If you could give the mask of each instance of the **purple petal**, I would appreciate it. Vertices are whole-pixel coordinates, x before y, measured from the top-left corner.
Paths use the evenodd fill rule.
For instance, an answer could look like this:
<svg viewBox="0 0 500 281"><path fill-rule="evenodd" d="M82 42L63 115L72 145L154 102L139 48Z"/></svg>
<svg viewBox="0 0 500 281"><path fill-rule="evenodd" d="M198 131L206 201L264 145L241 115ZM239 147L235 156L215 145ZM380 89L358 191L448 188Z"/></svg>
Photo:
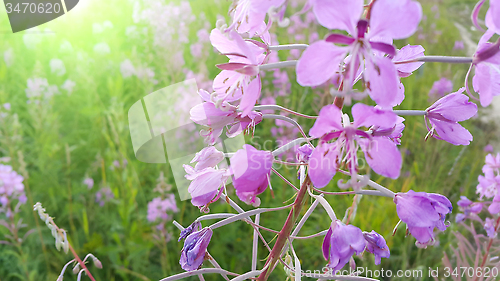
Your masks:
<svg viewBox="0 0 500 281"><path fill-rule="evenodd" d="M486 15L486 25L488 28L494 30L498 35L500 32L500 16L499 18L500 12L500 2L496 0L491 0L490 3L490 7Z"/></svg>
<svg viewBox="0 0 500 281"><path fill-rule="evenodd" d="M352 37L342 34L333 33L328 36L327 37L325 40L326 42L338 44L344 44L349 45L353 43L354 43L355 39Z"/></svg>
<svg viewBox="0 0 500 281"><path fill-rule="evenodd" d="M259 76L258 76L253 80L252 80L244 92L240 104L240 108L242 112L241 116L244 117L248 115L252 110L260 96L261 92L261 80Z"/></svg>
<svg viewBox="0 0 500 281"><path fill-rule="evenodd" d="M403 39L409 37L415 32L422 17L422 9L420 4L416 1L404 0L379 0L374 3L371 13L369 37L378 36L388 37L394 39Z"/></svg>
<svg viewBox="0 0 500 281"><path fill-rule="evenodd" d="M356 27L357 23L360 18L363 11L363 0L312 0L313 11L320 24L329 29L338 29L347 31L353 36L355 36Z"/></svg>
<svg viewBox="0 0 500 281"><path fill-rule="evenodd" d="M424 56L424 52L425 50L422 46L418 45L407 45L399 50L394 58L393 57L393 62L398 62L412 60ZM421 62L415 62L413 63L396 64L396 68L398 72L400 77L407 77L412 74L412 72L416 70L425 63Z"/></svg>
<svg viewBox="0 0 500 281"><path fill-rule="evenodd" d="M398 119L396 114L391 111L378 109L361 103L356 103L352 108L352 113L355 127L365 127L376 126L386 128L390 128L395 126Z"/></svg>
<svg viewBox="0 0 500 281"><path fill-rule="evenodd" d="M500 68L498 65L494 66L484 62L476 65L475 74L473 78L473 87L475 91L479 93L480 97L480 102L483 107L490 105L493 99L493 97L500 94Z"/></svg>
<svg viewBox="0 0 500 281"><path fill-rule="evenodd" d="M386 138L382 137L375 137L370 143L370 147L363 150L365 154L365 158L369 166L377 173L381 175L395 179L399 177L402 164L402 158L396 144L390 140Z"/></svg>
<svg viewBox="0 0 500 281"><path fill-rule="evenodd" d="M431 114L438 114L447 119L455 122L467 120L476 115L478 110L477 109L477 105L469 101L469 97L461 93L466 89L462 88L460 90L454 93L445 96L434 103L427 111Z"/></svg>
<svg viewBox="0 0 500 281"><path fill-rule="evenodd" d="M323 107L320 111L319 116L312 127L309 132L310 136L317 138L322 137L322 136L335 130L342 130L343 128L341 123L342 113L338 107L334 105L328 105Z"/></svg>
<svg viewBox="0 0 500 281"><path fill-rule="evenodd" d="M337 163L338 159L338 150L335 143L329 144L323 143L316 147L312 153L309 160L309 175L311 180L315 187L320 188L326 186L331 180L335 174L338 167Z"/></svg>
<svg viewBox="0 0 500 281"><path fill-rule="evenodd" d="M434 126L437 133L439 137L448 142L455 145L469 145L473 138L469 131L457 123L449 122L433 119L431 119L430 122Z"/></svg>
<svg viewBox="0 0 500 281"><path fill-rule="evenodd" d="M419 196L413 196L409 193L405 194L397 194L395 199L397 210L398 217L410 227L424 227L422 228L430 227L434 227L436 220L437 222L440 218L439 214L435 210L431 203L427 198ZM417 192L412 194L418 194Z"/></svg>
<svg viewBox="0 0 500 281"><path fill-rule="evenodd" d="M327 259L328 261L330 249L330 241L332 233L332 228L333 224L332 222L332 226L329 228L327 233L325 237L322 245L322 249L323 255L326 261Z"/></svg>
<svg viewBox="0 0 500 281"><path fill-rule="evenodd" d="M400 91L399 84L400 84L395 66L389 58L385 57L375 57L375 56L366 62L366 74L369 85L369 96L379 105L383 107L391 107L395 105L398 97L398 91Z"/></svg>
<svg viewBox="0 0 500 281"><path fill-rule="evenodd" d="M371 42L370 40L370 44L372 48L381 52L389 55L390 56L395 56L396 54L396 49L393 45L380 42Z"/></svg>
<svg viewBox="0 0 500 281"><path fill-rule="evenodd" d="M339 47L323 40L314 43L307 48L303 53L296 66L297 78L297 82L302 86L317 86L322 84L329 80L340 68L340 64L347 50L346 47Z"/></svg>

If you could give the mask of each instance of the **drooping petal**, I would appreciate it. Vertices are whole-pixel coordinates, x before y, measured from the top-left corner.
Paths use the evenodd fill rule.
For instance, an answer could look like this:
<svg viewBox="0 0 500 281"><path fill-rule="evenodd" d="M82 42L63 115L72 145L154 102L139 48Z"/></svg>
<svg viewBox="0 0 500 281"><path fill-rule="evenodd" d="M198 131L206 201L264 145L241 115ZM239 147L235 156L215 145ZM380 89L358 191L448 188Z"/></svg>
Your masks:
<svg viewBox="0 0 500 281"><path fill-rule="evenodd" d="M421 5L417 1L405 0L379 0L374 3L371 13L369 37L378 36L389 37L393 39L403 39L409 37L415 32L422 17L422 10Z"/></svg>
<svg viewBox="0 0 500 281"><path fill-rule="evenodd" d="M476 65L475 74L473 78L473 86L475 91L479 93L480 97L480 102L483 107L490 105L492 101L494 96L500 95L500 66L491 64L487 62L483 62Z"/></svg>
<svg viewBox="0 0 500 281"><path fill-rule="evenodd" d="M321 188L327 185L331 180L335 174L338 167L337 160L338 162L338 150L335 143L329 144L323 143L316 147L312 153L309 162L309 175L311 180L315 187Z"/></svg>
<svg viewBox="0 0 500 281"><path fill-rule="evenodd" d="M340 70L340 64L347 50L347 47L339 47L323 40L314 43L307 48L303 53L300 59L298 60L296 68L297 76L297 82L302 86L317 86L322 84L329 80L336 72Z"/></svg>
<svg viewBox="0 0 500 281"><path fill-rule="evenodd" d="M363 11L363 0L312 0L313 11L320 24L329 29L339 29L347 31L353 36L355 36L356 26L357 23L360 18Z"/></svg>
<svg viewBox="0 0 500 281"><path fill-rule="evenodd" d="M387 110L383 110L360 103L356 103L352 108L352 113L354 121L353 126L356 127L365 127L376 126L386 128L390 128L395 126L397 121L397 116L394 112Z"/></svg>
<svg viewBox="0 0 500 281"><path fill-rule="evenodd" d="M436 220L437 222L440 218L439 214L435 210L430 201L426 197L425 195L419 196L421 194L413 191L412 193L408 192L408 194L397 194L394 200L396 203L398 217L409 226L420 227L434 227ZM416 195L418 196L413 196L412 194Z"/></svg>
<svg viewBox="0 0 500 281"><path fill-rule="evenodd" d="M460 88L457 92L447 95L435 102L432 106L427 109L430 115L437 114L451 121L455 121L455 122L467 120L476 115L478 110L477 109L477 105L469 101L469 97L461 93L465 92L465 88Z"/></svg>
<svg viewBox="0 0 500 281"><path fill-rule="evenodd" d="M330 241L332 233L332 227L330 227L325 237L322 245L322 249L323 255L326 261L327 260L328 260L330 249Z"/></svg>
<svg viewBox="0 0 500 281"><path fill-rule="evenodd" d="M369 84L369 96L379 105L383 107L392 107L397 103L398 91L400 91L399 84L400 84L396 68L390 59L386 57L381 57L375 56L366 61L366 72L365 74Z"/></svg>
<svg viewBox="0 0 500 281"><path fill-rule="evenodd" d="M310 136L317 138L322 136L335 130L342 130L343 128L341 123L342 113L338 107L334 105L328 105L323 107L320 111L318 118L309 132Z"/></svg>
<svg viewBox="0 0 500 281"><path fill-rule="evenodd" d="M261 81L260 76L258 76L253 80L252 80L244 92L240 104L240 108L242 112L241 116L244 117L248 115L252 110L260 96L261 92Z"/></svg>
<svg viewBox="0 0 500 281"><path fill-rule="evenodd" d="M486 15L486 26L490 29L494 30L496 34L500 34L500 16L499 18L500 12L500 2L496 0L490 0L490 7Z"/></svg>
<svg viewBox="0 0 500 281"><path fill-rule="evenodd" d="M457 123L449 122L433 119L431 119L430 122L434 127L439 137L444 140L452 144L457 145L469 145L473 138L469 131L459 124Z"/></svg>
<svg viewBox="0 0 500 281"><path fill-rule="evenodd" d="M377 173L384 176L395 179L399 177L401 169L402 163L402 158L397 146L394 142L389 139L382 137L375 137L370 143L369 147L365 147L363 150L365 155L365 158L369 166Z"/></svg>

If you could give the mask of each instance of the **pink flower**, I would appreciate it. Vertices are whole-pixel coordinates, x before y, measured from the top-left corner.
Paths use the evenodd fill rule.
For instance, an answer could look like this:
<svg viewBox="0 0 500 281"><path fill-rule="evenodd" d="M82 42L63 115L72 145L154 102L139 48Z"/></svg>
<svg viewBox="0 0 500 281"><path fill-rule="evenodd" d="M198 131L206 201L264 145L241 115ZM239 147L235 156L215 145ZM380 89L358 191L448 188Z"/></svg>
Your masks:
<svg viewBox="0 0 500 281"><path fill-rule="evenodd" d="M496 193L498 194L494 197L493 202L488 208L488 211L493 215L500 213L500 193Z"/></svg>
<svg viewBox="0 0 500 281"><path fill-rule="evenodd" d="M91 189L92 188L94 184L94 180L91 178L87 177L83 180L83 184L88 186L86 187L89 189Z"/></svg>
<svg viewBox="0 0 500 281"><path fill-rule="evenodd" d="M495 238L497 235L497 229L495 228L495 224L496 224L495 220L490 218L486 218L485 220L484 229L486 230L488 238Z"/></svg>
<svg viewBox="0 0 500 281"><path fill-rule="evenodd" d="M445 196L433 193L417 192L411 190L406 193L397 193L395 196L394 201L396 205L398 217L405 223L406 223L409 231L417 240L417 246L424 247L434 242L434 228L438 228L438 230L443 231L448 227L444 222L447 214L451 213L453 208L451 203Z"/></svg>
<svg viewBox="0 0 500 281"><path fill-rule="evenodd" d="M429 92L429 96L432 97L442 97L447 93L451 92L453 89L453 83L452 81L444 77L439 80L434 82L432 87L430 91Z"/></svg>
<svg viewBox="0 0 500 281"><path fill-rule="evenodd" d="M448 95L438 100L430 107L426 109L427 113L425 117L426 123L429 131L429 135L435 138L443 140L455 145L468 145L473 138L469 131L460 125L458 122L467 120L477 114L477 107L474 103L470 102L468 97L461 93L466 89L462 88L458 91ZM430 123L430 129L428 124L427 123Z"/></svg>
<svg viewBox="0 0 500 281"><path fill-rule="evenodd" d="M160 197L155 198L148 203L147 217L148 221L153 222L159 219L163 221L167 221L172 219L167 212L171 212L175 213L179 211L176 204L175 197L173 194L169 194L164 200Z"/></svg>
<svg viewBox="0 0 500 281"><path fill-rule="evenodd" d="M266 15L271 7L275 7L276 8L282 5L286 0L239 0L236 5L236 6L232 15L233 22L228 29L234 28L240 33L248 33L252 36L256 33L260 33L266 28L265 19Z"/></svg>
<svg viewBox="0 0 500 281"><path fill-rule="evenodd" d="M455 41L454 45L453 50L463 50L464 48L464 42L460 40L459 41Z"/></svg>
<svg viewBox="0 0 500 281"><path fill-rule="evenodd" d="M186 179L191 180L188 190L192 198L192 204L199 207L206 206L215 201L219 198L222 185L225 183L229 176L229 175L226 169L215 169L214 167L223 160L224 155L214 147L207 147L195 155L191 163L198 162L194 168L188 165L183 165L187 175L185 175Z"/></svg>
<svg viewBox="0 0 500 281"><path fill-rule="evenodd" d="M398 116L392 112L382 110L359 103L352 106L352 113L354 120L352 125L347 115L342 116L342 112L334 105L329 105L322 108L316 121L309 133L312 137L321 138L319 144L312 153L309 160L309 173L311 180L316 187L320 188L326 186L335 174L340 161L345 161L348 165L350 171L355 174L357 167L357 152L360 147L364 153L366 161L376 173L392 178L398 178L400 173L402 158L397 148L397 144L387 137L387 135L374 135L358 128L362 127L389 128L395 128L398 121ZM327 142L335 138L338 139L332 143Z"/></svg>
<svg viewBox="0 0 500 281"><path fill-rule="evenodd" d="M213 145L222 133L223 129L227 127L227 137L234 137L242 132L249 130L262 121L262 114L257 112L251 111L245 116L243 117L241 112L237 112L237 108L225 102L218 107L214 102L212 102L210 94L204 90L200 90L199 94L205 102L197 105L190 110L190 119L197 124L208 127L208 130L202 131L201 133L207 143Z"/></svg>
<svg viewBox="0 0 500 281"><path fill-rule="evenodd" d="M264 61L267 56L263 53L267 50L262 47L263 43L259 44L246 41L236 32L232 31L227 34L223 34L219 29L214 29L211 33L210 38L212 45L220 52L225 55L230 59L228 63L216 65L223 70L214 80L213 89L217 94L215 98L218 102L221 101L233 102L241 99L239 106L242 111L243 118L248 115L260 96L261 92L261 83L259 73L259 67ZM251 76L258 76L252 80Z"/></svg>
<svg viewBox="0 0 500 281"><path fill-rule="evenodd" d="M245 144L242 149L238 150L230 159L230 167L229 171L233 178L233 184L236 190L237 196L244 202L252 205L256 207L260 205L260 199L256 196L264 192L268 185L271 170L273 161L273 157L271 151L263 151L255 149L252 145Z"/></svg>
<svg viewBox="0 0 500 281"><path fill-rule="evenodd" d="M400 39L407 38L415 32L422 15L422 10L419 2L408 0L397 1L381 0L374 3L369 20L361 19L364 4L362 0L312 0L311 4L314 12L320 24L330 29L338 29L347 31L352 37L341 34L331 34L325 39L312 44L304 51L296 66L298 84L305 86L317 86L323 84L340 71L347 54L351 55L346 67L344 78L344 89L350 89L357 79L357 69L362 65L361 58L365 59L366 68L363 72L364 80L367 84L370 97L378 104L385 107L391 107L402 102L398 97L400 86L396 68L390 58L381 56L383 54L396 55L396 48L391 45L393 39ZM334 44L348 45L343 47Z"/></svg>
<svg viewBox="0 0 500 281"><path fill-rule="evenodd" d="M328 261L328 267L332 268L336 272L346 265L354 253L361 254L364 250L366 246L366 242L362 232L360 229L352 225L345 225L337 219L331 225L324 239L322 249L324 258Z"/></svg>
<svg viewBox="0 0 500 281"><path fill-rule="evenodd" d="M472 81L474 90L479 93L481 106L485 107L491 104L494 96L500 95L500 71L499 67L500 63L500 55L499 51L500 41L495 44L484 42L480 42L477 51L474 56L473 64L475 67L475 74Z"/></svg>

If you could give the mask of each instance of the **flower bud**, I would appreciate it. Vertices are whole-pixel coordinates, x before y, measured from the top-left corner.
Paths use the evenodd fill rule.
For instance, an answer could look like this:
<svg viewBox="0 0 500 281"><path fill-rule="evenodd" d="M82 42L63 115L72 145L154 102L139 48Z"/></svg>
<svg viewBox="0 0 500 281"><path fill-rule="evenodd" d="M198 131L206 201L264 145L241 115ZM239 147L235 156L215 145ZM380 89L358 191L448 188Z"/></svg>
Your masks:
<svg viewBox="0 0 500 281"><path fill-rule="evenodd" d="M95 257L93 257L93 261L94 265L95 266L100 269L104 268L103 267L101 262Z"/></svg>
<svg viewBox="0 0 500 281"><path fill-rule="evenodd" d="M80 270L80 266L78 262L74 267L72 271L74 275L75 274L79 274L78 273Z"/></svg>

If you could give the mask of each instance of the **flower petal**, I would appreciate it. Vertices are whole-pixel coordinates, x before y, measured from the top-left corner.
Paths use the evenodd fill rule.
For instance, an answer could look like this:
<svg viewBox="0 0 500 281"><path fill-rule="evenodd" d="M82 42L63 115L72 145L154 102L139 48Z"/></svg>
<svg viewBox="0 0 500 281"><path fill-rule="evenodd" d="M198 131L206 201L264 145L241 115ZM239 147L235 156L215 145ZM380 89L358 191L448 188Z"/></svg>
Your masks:
<svg viewBox="0 0 500 281"><path fill-rule="evenodd" d="M309 162L309 175L311 180L315 187L321 188L327 185L331 180L335 174L337 169L337 164L338 152L337 147L335 143L329 144L323 143L316 147L312 153Z"/></svg>
<svg viewBox="0 0 500 281"><path fill-rule="evenodd" d="M363 0L312 0L313 11L320 24L329 29L339 29L347 31L353 36L355 36L356 27L357 23L360 18L363 11Z"/></svg>
<svg viewBox="0 0 500 281"><path fill-rule="evenodd" d="M398 119L396 114L391 111L378 109L361 103L356 103L352 108L352 113L354 121L353 125L356 127L365 127L376 126L386 128L391 128L395 126Z"/></svg>
<svg viewBox="0 0 500 281"><path fill-rule="evenodd" d="M370 143L369 147L366 147L362 150L365 154L365 158L369 166L377 173L384 176L389 177L393 179L397 179L400 174L402 163L402 158L396 144L389 139L382 137L375 137Z"/></svg>
<svg viewBox="0 0 500 281"><path fill-rule="evenodd" d="M365 74L369 84L369 96L379 105L383 107L391 107L397 104L398 95L398 91L400 91L399 84L400 84L397 73L396 68L390 59L386 57L381 57L375 56L366 61L366 72Z"/></svg>
<svg viewBox="0 0 500 281"><path fill-rule="evenodd" d="M409 0L379 0L374 3L371 13L369 37L377 36L388 37L394 39L403 39L409 37L415 32L422 17L422 10L421 6L418 2Z"/></svg>
<svg viewBox="0 0 500 281"><path fill-rule="evenodd" d="M258 76L253 80L252 80L244 92L240 104L240 108L242 112L241 116L244 117L248 115L252 110L260 96L261 92L261 81L260 76Z"/></svg>
<svg viewBox="0 0 500 281"><path fill-rule="evenodd" d="M396 55L391 61L396 62L406 61L418 58L424 56L424 52L425 50L422 46L418 45L407 45L399 50ZM423 62L416 62L412 63L396 64L396 68L400 77L407 77L412 74L412 72L416 70L425 63Z"/></svg>
<svg viewBox="0 0 500 281"><path fill-rule="evenodd" d="M498 65L494 65L487 62L483 62L476 65L476 69L475 74L473 78L473 86L475 91L479 93L480 97L480 102L483 107L490 105L492 101L494 96L500 95L500 68Z"/></svg>
<svg viewBox="0 0 500 281"><path fill-rule="evenodd" d="M469 131L457 123L452 122L448 122L434 119L431 119L430 122L434 126L437 133L440 138L452 144L457 145L469 145L473 138Z"/></svg>
<svg viewBox="0 0 500 281"><path fill-rule="evenodd" d="M342 117L342 113L338 107L334 105L328 105L323 107L320 111L318 118L309 132L310 136L317 138L322 137L322 136L335 130L342 130L343 128L340 122Z"/></svg>
<svg viewBox="0 0 500 281"><path fill-rule="evenodd" d="M340 68L340 64L346 51L346 47L339 47L323 40L314 43L307 48L303 53L296 66L297 78L297 82L302 86L317 86L322 84L329 80Z"/></svg>

